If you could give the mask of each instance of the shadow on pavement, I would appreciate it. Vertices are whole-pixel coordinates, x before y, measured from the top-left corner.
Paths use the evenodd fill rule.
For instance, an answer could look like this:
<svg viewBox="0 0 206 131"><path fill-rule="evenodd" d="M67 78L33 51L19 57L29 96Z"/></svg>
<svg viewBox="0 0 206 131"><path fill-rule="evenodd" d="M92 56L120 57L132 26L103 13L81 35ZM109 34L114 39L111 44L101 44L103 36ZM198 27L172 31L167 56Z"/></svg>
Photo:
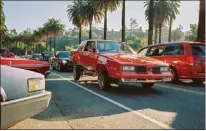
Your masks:
<svg viewBox="0 0 206 131"><path fill-rule="evenodd" d="M190 96L191 98L190 94L182 94L177 92L177 94L166 91L166 89L160 89L162 90L156 88L148 89L141 88L141 84L140 86L129 85L121 87L114 87L105 92L98 89L98 85L94 81L86 83L83 80L80 84L86 88L98 93L109 98L129 107L135 110L151 109L156 111L169 112L176 113L176 116L170 126L176 129L205 129L205 111L204 98L196 95L192 96L194 98L188 99ZM52 99L49 106L46 110L35 116L33 118L41 120L53 121L60 120L70 120L83 118L87 118L101 116L107 116L129 112L128 111L120 108L115 105L108 102L80 88L76 87L72 84L64 80L60 80L58 81L51 81L47 82L47 90L52 91ZM158 116L161 118L154 118L160 121L163 116ZM193 107L196 106L196 108Z"/></svg>

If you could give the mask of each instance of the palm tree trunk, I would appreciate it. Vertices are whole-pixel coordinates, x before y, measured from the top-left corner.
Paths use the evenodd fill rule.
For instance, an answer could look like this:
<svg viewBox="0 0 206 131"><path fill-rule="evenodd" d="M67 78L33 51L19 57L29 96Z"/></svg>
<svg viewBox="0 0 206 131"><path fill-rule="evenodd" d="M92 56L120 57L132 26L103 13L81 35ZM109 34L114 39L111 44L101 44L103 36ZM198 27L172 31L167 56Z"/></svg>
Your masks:
<svg viewBox="0 0 206 131"><path fill-rule="evenodd" d="M122 42L125 42L125 0L123 0L122 11Z"/></svg>
<svg viewBox="0 0 206 131"><path fill-rule="evenodd" d="M89 39L92 39L92 20L89 24Z"/></svg>
<svg viewBox="0 0 206 131"><path fill-rule="evenodd" d="M169 30L168 42L171 42L171 36L172 24L173 22L172 17L170 17Z"/></svg>
<svg viewBox="0 0 206 131"><path fill-rule="evenodd" d="M202 42L206 41L205 40L205 0L200 0L199 11L199 19L197 33L197 41Z"/></svg>
<svg viewBox="0 0 206 131"><path fill-rule="evenodd" d="M161 37L162 29L162 25L159 25L159 43L161 43Z"/></svg>
<svg viewBox="0 0 206 131"><path fill-rule="evenodd" d="M52 44L51 37L49 38L50 42L50 52L52 52Z"/></svg>
<svg viewBox="0 0 206 131"><path fill-rule="evenodd" d="M46 40L46 50L47 52L48 44L48 40Z"/></svg>
<svg viewBox="0 0 206 131"><path fill-rule="evenodd" d="M153 24L154 18L154 14L153 10L154 0L150 0L149 7L149 23L148 36L148 45L152 45L153 29Z"/></svg>
<svg viewBox="0 0 206 131"><path fill-rule="evenodd" d="M82 28L80 24L79 31L79 44L81 44L81 32Z"/></svg>
<svg viewBox="0 0 206 131"><path fill-rule="evenodd" d="M157 39L158 27L156 27L155 30L155 43L153 44L157 44Z"/></svg>
<svg viewBox="0 0 206 131"><path fill-rule="evenodd" d="M104 40L108 39L107 38L107 6L105 6L104 15Z"/></svg>
<svg viewBox="0 0 206 131"><path fill-rule="evenodd" d="M54 37L54 54L56 54L56 37Z"/></svg>

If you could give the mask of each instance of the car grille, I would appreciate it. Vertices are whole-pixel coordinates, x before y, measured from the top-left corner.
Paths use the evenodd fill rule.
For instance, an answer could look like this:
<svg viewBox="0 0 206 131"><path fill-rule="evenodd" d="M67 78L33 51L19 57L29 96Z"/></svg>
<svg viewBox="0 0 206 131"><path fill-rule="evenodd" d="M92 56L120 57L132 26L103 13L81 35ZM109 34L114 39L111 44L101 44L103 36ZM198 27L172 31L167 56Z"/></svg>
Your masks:
<svg viewBox="0 0 206 131"><path fill-rule="evenodd" d="M153 74L157 74L161 73L160 68L161 67L152 67L152 72Z"/></svg>
<svg viewBox="0 0 206 131"><path fill-rule="evenodd" d="M136 73L146 73L147 71L147 70L146 66L136 66L135 69Z"/></svg>

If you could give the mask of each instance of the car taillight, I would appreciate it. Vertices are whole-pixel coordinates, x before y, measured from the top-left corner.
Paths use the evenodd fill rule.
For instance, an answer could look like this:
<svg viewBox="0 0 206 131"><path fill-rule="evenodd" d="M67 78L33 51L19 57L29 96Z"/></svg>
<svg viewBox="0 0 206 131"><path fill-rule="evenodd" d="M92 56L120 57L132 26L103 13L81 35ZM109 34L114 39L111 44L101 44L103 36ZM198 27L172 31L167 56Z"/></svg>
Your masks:
<svg viewBox="0 0 206 131"><path fill-rule="evenodd" d="M187 61L192 67L194 64L194 57L190 56L191 57L187 57Z"/></svg>

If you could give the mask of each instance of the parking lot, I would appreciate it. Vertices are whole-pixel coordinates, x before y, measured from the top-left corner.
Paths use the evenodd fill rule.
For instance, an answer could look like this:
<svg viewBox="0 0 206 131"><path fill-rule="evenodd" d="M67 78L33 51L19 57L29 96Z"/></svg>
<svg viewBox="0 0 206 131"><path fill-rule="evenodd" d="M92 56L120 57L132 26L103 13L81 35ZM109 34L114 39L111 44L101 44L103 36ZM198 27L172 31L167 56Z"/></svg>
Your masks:
<svg viewBox="0 0 206 131"><path fill-rule="evenodd" d="M49 106L46 110L35 116L18 123L9 129L205 129L205 85L194 85L189 79L176 84L167 83L157 84L151 89L143 89L140 84L134 85L123 85L121 88L116 85L112 85L112 88L107 91L102 91L98 89L96 78L90 77L86 77L82 79L77 83L73 81L72 72L61 72L51 70L51 73L46 80L46 90L51 91L52 93L52 97Z"/></svg>

